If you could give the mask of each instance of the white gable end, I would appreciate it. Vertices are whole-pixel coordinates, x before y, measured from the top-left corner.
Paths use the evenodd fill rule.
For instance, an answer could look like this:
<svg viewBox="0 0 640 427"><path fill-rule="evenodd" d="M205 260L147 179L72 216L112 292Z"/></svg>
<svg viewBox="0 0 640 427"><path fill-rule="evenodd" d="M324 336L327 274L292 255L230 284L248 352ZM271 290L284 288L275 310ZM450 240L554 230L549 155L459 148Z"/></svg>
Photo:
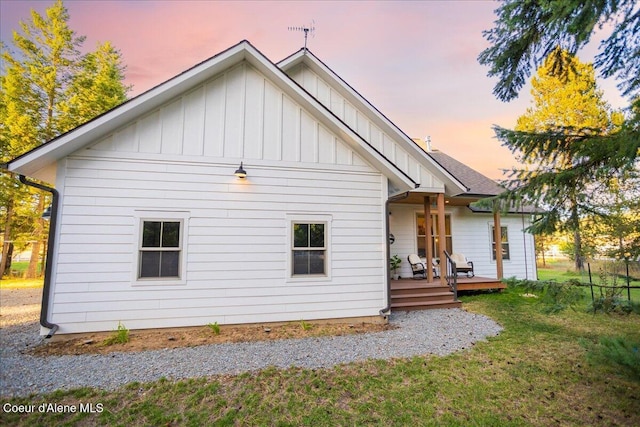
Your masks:
<svg viewBox="0 0 640 427"><path fill-rule="evenodd" d="M417 159L404 148L370 118L366 111L359 109L336 89L304 63L300 63L291 68L286 70L287 74L349 126L381 153L415 181L420 183L420 191L444 192L444 183L432 173Z"/></svg>
<svg viewBox="0 0 640 427"><path fill-rule="evenodd" d="M139 118L89 148L93 150L167 155L173 158L199 156L234 159L276 161L365 166L366 162L344 142L251 66L245 62Z"/></svg>

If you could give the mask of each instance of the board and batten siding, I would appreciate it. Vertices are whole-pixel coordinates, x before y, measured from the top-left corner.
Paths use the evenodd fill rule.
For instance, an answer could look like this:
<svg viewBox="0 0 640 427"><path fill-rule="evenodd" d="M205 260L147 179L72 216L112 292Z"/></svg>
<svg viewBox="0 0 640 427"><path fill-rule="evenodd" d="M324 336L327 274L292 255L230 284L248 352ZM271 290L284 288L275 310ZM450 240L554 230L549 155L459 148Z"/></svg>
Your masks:
<svg viewBox="0 0 640 427"><path fill-rule="evenodd" d="M114 330L120 322L130 329L205 325L209 323L229 324L375 316L386 304L385 202L387 194L387 178L366 163L341 140L248 65L242 64L176 99L59 162L56 185L61 193L61 211L54 273L51 321L60 326L60 333ZM136 281L140 217L162 218L162 213L183 215L186 265L183 284L155 284L151 281ZM291 215L330 217L330 275L316 280L292 281L286 254L291 248L287 238ZM242 159L249 176L241 181L232 174Z"/></svg>
<svg viewBox="0 0 640 427"><path fill-rule="evenodd" d="M445 214L451 216L451 227L453 251L461 253L474 263L474 269L476 276L492 278L497 277L496 262L492 259L491 230L493 223L493 214L472 213L467 207L446 207ZM507 227L511 260L503 260L503 273L505 278L511 277L536 279L535 254L534 241L531 235L523 232L523 218L519 215L511 214L501 216L501 226ZM391 204L390 232L394 234L395 241L391 246L391 255L398 254L403 261L399 272L402 277L412 277L411 269L406 257L412 253L417 253L417 242L416 215L423 212L423 207L418 205L400 204ZM529 225L529 219L525 216L524 229Z"/></svg>
<svg viewBox="0 0 640 427"><path fill-rule="evenodd" d="M386 132L369 118L370 112L359 109L344 96L305 64L301 63L287 71L288 75L329 109L381 153L415 181L420 184L420 191L439 192L444 191L444 184L420 163L415 157L402 147Z"/></svg>

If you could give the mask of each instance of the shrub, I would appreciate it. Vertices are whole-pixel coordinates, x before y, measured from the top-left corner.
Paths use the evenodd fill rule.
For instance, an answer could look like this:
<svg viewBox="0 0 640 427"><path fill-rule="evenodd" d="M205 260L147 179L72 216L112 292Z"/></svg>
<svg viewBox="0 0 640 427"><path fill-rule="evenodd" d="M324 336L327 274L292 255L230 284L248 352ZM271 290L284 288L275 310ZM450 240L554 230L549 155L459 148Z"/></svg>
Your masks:
<svg viewBox="0 0 640 427"><path fill-rule="evenodd" d="M507 287L521 289L526 293L532 293L540 296L539 302L544 306L543 311L549 313L556 313L571 307L572 309L576 305L581 302L584 297L584 293L578 281L572 280L560 283L553 280L546 281L519 280L514 278L506 279Z"/></svg>

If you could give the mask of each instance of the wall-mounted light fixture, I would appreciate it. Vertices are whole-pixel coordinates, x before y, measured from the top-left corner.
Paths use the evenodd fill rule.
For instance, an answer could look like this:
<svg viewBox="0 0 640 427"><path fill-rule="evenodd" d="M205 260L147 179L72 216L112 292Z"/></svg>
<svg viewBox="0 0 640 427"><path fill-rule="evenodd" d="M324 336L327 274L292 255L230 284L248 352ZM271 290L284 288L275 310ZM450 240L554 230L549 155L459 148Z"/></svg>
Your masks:
<svg viewBox="0 0 640 427"><path fill-rule="evenodd" d="M46 220L49 220L51 217L51 205L49 205L45 210L42 215L41 217Z"/></svg>
<svg viewBox="0 0 640 427"><path fill-rule="evenodd" d="M243 167L243 163L242 161L239 167L235 172L235 176L241 179L242 179L246 178L247 174Z"/></svg>

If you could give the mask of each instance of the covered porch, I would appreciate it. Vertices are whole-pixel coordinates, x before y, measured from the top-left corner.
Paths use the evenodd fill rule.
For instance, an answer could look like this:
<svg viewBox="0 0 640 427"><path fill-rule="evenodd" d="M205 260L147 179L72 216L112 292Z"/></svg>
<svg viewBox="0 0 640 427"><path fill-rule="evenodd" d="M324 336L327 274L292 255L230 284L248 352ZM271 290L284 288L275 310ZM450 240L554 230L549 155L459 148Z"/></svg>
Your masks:
<svg viewBox="0 0 640 427"><path fill-rule="evenodd" d="M483 215L478 222L478 217L471 219L469 205L483 197L458 196L450 197L442 193L433 194L418 192L410 192L397 197L389 204L390 234L397 232L401 241L398 246L391 242L390 255L399 255L406 264L409 254L417 254L426 266L425 280L429 283L439 282L444 284L452 274L450 270L461 266L452 265L451 254L455 252L465 254L470 261L482 266L479 273L477 268L472 275L481 276L470 281L460 279L468 279L460 274L458 278L461 283L475 283L475 289L494 289L504 276L503 257L509 254L508 239L501 224L501 213L496 209L493 213ZM414 276L406 265L402 270L402 277ZM491 263L479 263L479 253L485 258L491 256ZM469 230L480 227L484 229L479 233ZM399 219L393 218L394 212L400 211ZM391 239L396 242L396 235ZM486 229L491 234L485 234ZM502 250L496 250L497 245Z"/></svg>

